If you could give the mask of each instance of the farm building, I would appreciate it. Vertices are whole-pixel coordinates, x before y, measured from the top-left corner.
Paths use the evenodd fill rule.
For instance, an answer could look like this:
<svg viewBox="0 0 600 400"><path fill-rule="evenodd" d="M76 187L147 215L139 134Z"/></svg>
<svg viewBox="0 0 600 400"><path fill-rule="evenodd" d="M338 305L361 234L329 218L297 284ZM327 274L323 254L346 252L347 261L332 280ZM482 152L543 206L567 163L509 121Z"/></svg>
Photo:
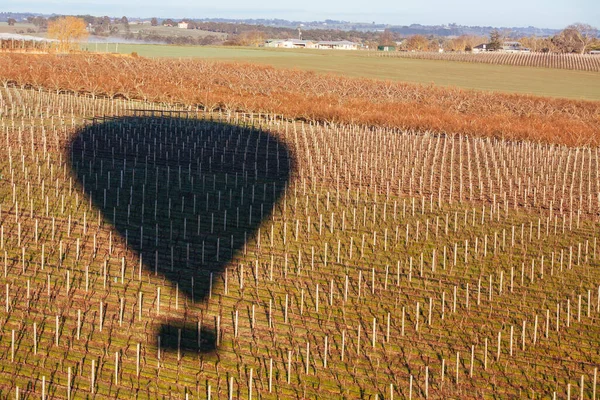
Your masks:
<svg viewBox="0 0 600 400"><path fill-rule="evenodd" d="M309 40L291 39L270 39L265 41L264 47L275 48L300 48L323 49L346 50L357 50L359 45L356 43L348 41L324 41L314 42Z"/></svg>
<svg viewBox="0 0 600 400"><path fill-rule="evenodd" d="M315 43L311 41L306 40L294 39L287 39L283 40L275 39L270 39L265 42L264 47L279 48L316 48Z"/></svg>
<svg viewBox="0 0 600 400"><path fill-rule="evenodd" d="M182 21L178 23L178 28L183 29L188 29L188 23L184 21Z"/></svg>
<svg viewBox="0 0 600 400"><path fill-rule="evenodd" d="M377 48L378 51L382 51L387 52L396 51L396 47L395 46L387 45L381 45L377 46Z"/></svg>
<svg viewBox="0 0 600 400"><path fill-rule="evenodd" d="M522 46L519 42L513 41L507 41L502 43L502 45L498 52L511 53L530 53L531 50ZM494 50L490 50L490 44L488 43L486 44L480 44L474 47L473 48L473 53L477 53L489 51L496 51Z"/></svg>
<svg viewBox="0 0 600 400"><path fill-rule="evenodd" d="M502 47L502 52L511 53L529 53L530 49L522 46L521 43L514 41L510 41L506 42L503 42Z"/></svg>
<svg viewBox="0 0 600 400"><path fill-rule="evenodd" d="M347 41L321 41L317 43L317 49L323 49L346 50L358 50L358 44L353 42Z"/></svg>
<svg viewBox="0 0 600 400"><path fill-rule="evenodd" d="M475 53L485 52L488 51L487 48L488 44L484 43L485 44L480 44L476 46L473 47L472 52Z"/></svg>

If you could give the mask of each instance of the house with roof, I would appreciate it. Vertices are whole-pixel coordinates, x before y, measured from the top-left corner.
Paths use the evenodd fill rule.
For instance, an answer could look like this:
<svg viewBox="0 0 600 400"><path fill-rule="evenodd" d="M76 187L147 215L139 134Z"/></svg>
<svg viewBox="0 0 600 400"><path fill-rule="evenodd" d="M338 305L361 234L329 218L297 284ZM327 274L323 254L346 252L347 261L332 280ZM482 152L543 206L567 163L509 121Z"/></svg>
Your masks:
<svg viewBox="0 0 600 400"><path fill-rule="evenodd" d="M357 50L359 46L357 43L346 41L324 41L314 42L309 40L291 39L270 39L265 41L264 47L275 48L299 48L322 49L345 50Z"/></svg>
<svg viewBox="0 0 600 400"><path fill-rule="evenodd" d="M317 49L324 49L345 50L358 50L358 44L350 41L342 40L344 41L321 41L317 43Z"/></svg>
<svg viewBox="0 0 600 400"><path fill-rule="evenodd" d="M188 29L188 23L186 21L182 21L178 23L178 28L183 29Z"/></svg>
<svg viewBox="0 0 600 400"><path fill-rule="evenodd" d="M277 48L314 48L316 47L314 42L308 40L292 39L270 39L265 42L264 47Z"/></svg>
<svg viewBox="0 0 600 400"><path fill-rule="evenodd" d="M505 41L498 50L494 50L490 49L490 43L486 43L477 45L478 46L473 47L472 52L475 53L494 51L505 53L530 53L531 51L530 49L522 46L520 42L514 41Z"/></svg>
<svg viewBox="0 0 600 400"><path fill-rule="evenodd" d="M532 51L528 48L523 47L520 42L514 41L507 41L502 43L502 47L501 51L507 53L528 53Z"/></svg>

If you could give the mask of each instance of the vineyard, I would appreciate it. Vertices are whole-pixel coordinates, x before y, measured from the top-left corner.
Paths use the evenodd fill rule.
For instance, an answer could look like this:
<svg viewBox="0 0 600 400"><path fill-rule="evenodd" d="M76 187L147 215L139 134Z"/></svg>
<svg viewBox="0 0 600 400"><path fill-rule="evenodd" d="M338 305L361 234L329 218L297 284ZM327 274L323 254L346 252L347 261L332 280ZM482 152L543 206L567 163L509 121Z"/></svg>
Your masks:
<svg viewBox="0 0 600 400"><path fill-rule="evenodd" d="M600 58L596 55L564 53L510 53L494 52L472 53L459 53L447 52L443 53L435 52L380 52L376 54L380 57L393 57L419 59L453 61L503 65L536 67L566 69L584 71L600 72Z"/></svg>
<svg viewBox="0 0 600 400"><path fill-rule="evenodd" d="M279 114L242 113L115 96L111 98L43 90L33 80L30 88L0 88L0 300L0 397L5 398L348 398L596 398L600 355L600 289L598 233L600 202L600 155L596 147L578 147L333 122L293 120Z"/></svg>
<svg viewBox="0 0 600 400"><path fill-rule="evenodd" d="M462 134L471 136L553 143L575 146L600 144L600 102L571 100L465 90L444 87L323 75L305 71L278 69L258 65L210 62L202 60L176 60L87 55L68 56L7 54L0 59L0 82L5 88L14 87L51 90L57 93L67 92L98 97L117 98L175 104L212 111L276 114L289 118L309 122L355 124L405 130L428 131L444 134Z"/></svg>
<svg viewBox="0 0 600 400"><path fill-rule="evenodd" d="M30 52L32 53L37 52L41 53L50 51L54 45L54 43L50 41L34 40L12 39L8 39L0 38L0 52Z"/></svg>

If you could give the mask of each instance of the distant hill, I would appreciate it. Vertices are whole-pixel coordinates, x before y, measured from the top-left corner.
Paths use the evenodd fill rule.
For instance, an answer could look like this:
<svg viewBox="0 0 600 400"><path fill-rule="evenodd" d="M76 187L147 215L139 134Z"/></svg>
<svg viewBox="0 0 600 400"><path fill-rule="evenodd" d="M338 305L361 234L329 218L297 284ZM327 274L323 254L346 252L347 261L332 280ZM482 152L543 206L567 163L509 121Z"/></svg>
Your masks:
<svg viewBox="0 0 600 400"><path fill-rule="evenodd" d="M455 24L439 25L431 25L413 24L406 26L360 22L353 22L340 20L308 21L293 21L281 19L241 19L219 18L191 18L186 20L200 23L215 24L250 25L263 27L295 30L300 27L304 31L314 30L354 32L380 32L387 29L399 35L408 36L417 34L426 35L445 36L443 37L465 35L488 36L492 30L497 29L503 32L505 36L510 37L534 36L542 37L555 35L561 30L555 29L531 27L503 27L481 26L467 26ZM20 21L25 21L29 17L43 16L48 17L52 15L35 13L0 12L0 22L6 22L10 17ZM142 18L130 17L131 22L143 20ZM165 17L160 17L159 20L168 19ZM229 31L221 28L220 31ZM293 32L284 32L288 35Z"/></svg>
<svg viewBox="0 0 600 400"><path fill-rule="evenodd" d="M0 12L0 22L7 22L9 18L12 18L19 22L24 21L26 21L28 17L44 16L43 14L39 13L31 13L27 12L23 13L15 12Z"/></svg>
<svg viewBox="0 0 600 400"><path fill-rule="evenodd" d="M509 37L513 36L517 37L528 36L551 36L561 31L557 29L539 28L531 26L527 27L503 27L481 26L467 26L455 24L441 25L429 25L413 24L406 26L370 23L360 23L354 22L333 20L317 21L293 21L278 19L240 19L210 18L208 19L198 19L199 22L211 22L256 25L294 29L301 26L304 30L318 29L367 32L388 30L406 36L418 34L426 35L447 36L473 35L480 36L488 36L491 31L497 29L503 32Z"/></svg>
<svg viewBox="0 0 600 400"><path fill-rule="evenodd" d="M417 34L443 36L456 36L465 35L488 36L492 30L496 29L501 31L508 37L539 36L545 37L554 35L561 31L557 29L537 28L532 26L526 27L503 27L481 26L466 26L454 24L433 26L428 25L413 24L409 26L392 26L388 28L394 32L403 35L412 35Z"/></svg>

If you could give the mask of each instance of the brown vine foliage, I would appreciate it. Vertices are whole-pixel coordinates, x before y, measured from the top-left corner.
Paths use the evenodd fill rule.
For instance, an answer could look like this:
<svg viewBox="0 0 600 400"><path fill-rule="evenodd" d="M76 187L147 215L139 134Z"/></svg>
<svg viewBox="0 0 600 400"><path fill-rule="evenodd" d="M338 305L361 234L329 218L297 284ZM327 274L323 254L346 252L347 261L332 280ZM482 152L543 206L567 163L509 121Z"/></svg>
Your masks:
<svg viewBox="0 0 600 400"><path fill-rule="evenodd" d="M10 54L0 58L0 83L60 91L72 91L97 96L122 97L206 107L210 110L218 109L281 114L290 118L391 127L404 129L543 142L574 146L585 145L600 146L600 102L548 98L513 94L504 94L407 83L351 78L249 64L214 62L199 60L147 59L100 55L34 55Z"/></svg>

